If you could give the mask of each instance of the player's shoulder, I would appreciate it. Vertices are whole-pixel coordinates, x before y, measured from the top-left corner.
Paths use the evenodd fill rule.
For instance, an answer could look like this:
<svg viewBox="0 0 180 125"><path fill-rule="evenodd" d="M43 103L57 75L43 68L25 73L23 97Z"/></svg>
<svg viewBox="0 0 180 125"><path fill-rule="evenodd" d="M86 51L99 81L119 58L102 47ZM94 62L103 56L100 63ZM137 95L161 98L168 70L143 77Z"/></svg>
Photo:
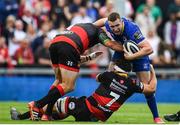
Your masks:
<svg viewBox="0 0 180 125"><path fill-rule="evenodd" d="M132 30L132 28L138 28L138 25L134 22L124 17L121 18L124 23L125 27L126 28L130 30Z"/></svg>

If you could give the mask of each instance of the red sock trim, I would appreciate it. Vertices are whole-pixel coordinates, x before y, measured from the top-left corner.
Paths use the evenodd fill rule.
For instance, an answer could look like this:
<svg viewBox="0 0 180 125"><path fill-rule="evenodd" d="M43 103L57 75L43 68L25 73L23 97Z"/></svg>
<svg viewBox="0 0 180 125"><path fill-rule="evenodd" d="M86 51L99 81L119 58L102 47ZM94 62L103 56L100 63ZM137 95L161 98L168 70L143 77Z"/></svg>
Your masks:
<svg viewBox="0 0 180 125"><path fill-rule="evenodd" d="M68 113L68 106L69 98L68 96L65 102L65 112Z"/></svg>
<svg viewBox="0 0 180 125"><path fill-rule="evenodd" d="M50 90L54 89L56 86L52 85L50 88Z"/></svg>
<svg viewBox="0 0 180 125"><path fill-rule="evenodd" d="M63 89L61 85L62 84L57 85L56 87L59 91L62 97L64 94L65 94Z"/></svg>

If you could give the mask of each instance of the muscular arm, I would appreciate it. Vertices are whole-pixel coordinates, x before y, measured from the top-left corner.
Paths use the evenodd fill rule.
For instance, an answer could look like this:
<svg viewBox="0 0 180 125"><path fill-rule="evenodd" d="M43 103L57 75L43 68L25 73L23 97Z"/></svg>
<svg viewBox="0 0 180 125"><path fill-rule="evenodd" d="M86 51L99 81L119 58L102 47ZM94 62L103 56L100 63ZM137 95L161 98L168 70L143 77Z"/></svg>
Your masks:
<svg viewBox="0 0 180 125"><path fill-rule="evenodd" d="M143 94L144 93L154 93L156 90L157 81L154 69L152 65L150 65L151 69L150 71L151 73L151 78L149 84L144 84Z"/></svg>
<svg viewBox="0 0 180 125"><path fill-rule="evenodd" d="M145 39L140 43L137 45L141 48L140 51L142 54L139 55L142 56L149 55L154 52L153 51L152 46L148 43L150 42Z"/></svg>
<svg viewBox="0 0 180 125"><path fill-rule="evenodd" d="M87 62L94 59L103 54L103 52L99 51L91 53L88 55L81 55L80 58L80 64Z"/></svg>
<svg viewBox="0 0 180 125"><path fill-rule="evenodd" d="M107 47L108 47L116 51L120 51L119 52L123 51L123 45L115 41L112 41L102 29L99 29L99 35L98 36L100 43Z"/></svg>
<svg viewBox="0 0 180 125"><path fill-rule="evenodd" d="M104 43L105 46L110 48L116 51L121 52L123 51L123 46L119 43L115 41L108 40L106 43Z"/></svg>
<svg viewBox="0 0 180 125"><path fill-rule="evenodd" d="M151 46L147 40L145 38L143 41L138 44L138 45L140 49L141 50L131 55L127 53L124 54L126 55L124 55L127 60L133 60L144 56L149 55L154 52L153 51L153 50Z"/></svg>
<svg viewBox="0 0 180 125"><path fill-rule="evenodd" d="M101 19L100 19L93 23L95 25L99 27L103 27L105 22L107 19L108 18L103 18Z"/></svg>

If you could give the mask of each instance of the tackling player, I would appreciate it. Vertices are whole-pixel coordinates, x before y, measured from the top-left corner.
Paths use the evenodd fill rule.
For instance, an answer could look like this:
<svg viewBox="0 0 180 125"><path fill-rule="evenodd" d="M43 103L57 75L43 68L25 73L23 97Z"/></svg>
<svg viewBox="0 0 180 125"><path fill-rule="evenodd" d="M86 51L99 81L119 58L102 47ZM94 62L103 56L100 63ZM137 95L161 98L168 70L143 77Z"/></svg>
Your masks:
<svg viewBox="0 0 180 125"><path fill-rule="evenodd" d="M148 94L150 93L154 93L156 89L156 85L157 81L156 79L154 70L152 66L151 67L151 79L149 83L150 84L144 84L128 77L128 73L131 69L131 65L126 63L125 64L123 61L118 64L114 66L115 71L106 72L99 74L96 78L99 83L100 81L100 84L93 94L87 98L83 96L83 97L78 98L72 97L67 97L61 98L57 100L54 106L55 111L52 116L54 120L63 119L71 115L75 117L76 121L99 121L97 120L105 121L116 111L122 106L124 102L136 92L139 93L144 93ZM14 108L12 108L11 111L11 117L13 120L17 120L30 118L30 113L28 112L21 114Z"/></svg>
<svg viewBox="0 0 180 125"><path fill-rule="evenodd" d="M119 14L115 12L113 12L107 17L109 18L104 18L97 21L94 24L100 27L106 26L105 27L105 29L107 32L112 38L113 39L117 41L123 45L123 43L127 41L127 40L131 40L137 43L140 49L141 50L136 53L132 54L130 54L122 52L115 52L113 56L112 61L110 64L109 69L112 70L112 68L115 62L120 59L125 59L131 61L133 65L133 71L136 72L137 77L141 80L140 81L144 83L144 84L148 84L150 79L150 64L148 55L152 53L152 48L148 41L145 39L141 32L139 28L134 22L130 21L125 18L121 18ZM148 95L150 94L145 94L146 99L149 107L153 115L154 121L156 123L164 123L162 119L160 118L159 117L156 101L154 94Z"/></svg>
<svg viewBox="0 0 180 125"><path fill-rule="evenodd" d="M110 40L110 38L101 29L90 23L85 23L83 24L77 24L73 26L68 30L62 32L53 39L49 48L50 54L51 59L55 74L55 80L48 93L48 94L39 100L30 102L28 105L30 112L32 121L33 120L38 120L38 118L37 117L42 107L44 107L47 103L48 105L47 110L43 116L42 116L41 120L49 120L49 116L51 115L53 105L57 100L57 99L70 92L74 89L75 85L75 81L77 78L79 73L79 69L80 55L84 53L84 51L90 48L99 43L100 43L112 49L117 51L121 51L123 50L122 46L118 43Z"/></svg>

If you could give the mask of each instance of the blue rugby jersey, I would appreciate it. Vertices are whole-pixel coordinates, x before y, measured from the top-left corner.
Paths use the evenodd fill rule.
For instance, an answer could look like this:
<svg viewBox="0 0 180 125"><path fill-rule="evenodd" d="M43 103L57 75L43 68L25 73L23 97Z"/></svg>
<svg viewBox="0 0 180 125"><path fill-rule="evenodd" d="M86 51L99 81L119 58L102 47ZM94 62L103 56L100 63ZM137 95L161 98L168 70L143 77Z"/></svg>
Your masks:
<svg viewBox="0 0 180 125"><path fill-rule="evenodd" d="M108 32L109 32L113 39L122 44L128 40L131 40L137 43L138 44L144 40L145 38L141 32L138 26L133 22L125 18L121 18L121 22L122 21L124 22L123 31L120 35L118 35L114 34L110 27L107 20L105 23L105 27ZM140 58L141 59L132 60L133 66L133 71L148 71L150 70L149 63L149 58L148 56L144 56ZM113 61L124 58L124 53L122 52L117 52L115 51L113 55L112 60Z"/></svg>

